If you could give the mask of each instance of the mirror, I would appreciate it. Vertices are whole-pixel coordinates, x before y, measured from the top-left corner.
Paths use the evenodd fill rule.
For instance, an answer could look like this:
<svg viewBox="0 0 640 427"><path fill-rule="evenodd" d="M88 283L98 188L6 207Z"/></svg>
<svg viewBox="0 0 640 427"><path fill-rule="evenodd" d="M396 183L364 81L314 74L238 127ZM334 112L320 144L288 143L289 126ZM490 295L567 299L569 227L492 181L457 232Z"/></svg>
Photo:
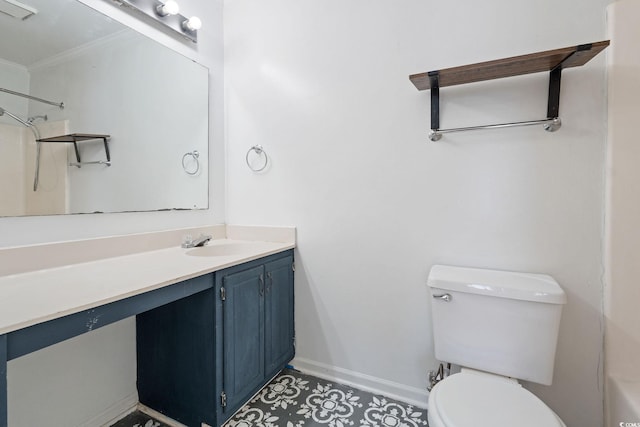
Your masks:
<svg viewBox="0 0 640 427"><path fill-rule="evenodd" d="M113 20L76 0L19 0L23 4L38 11L22 21L0 12L0 114L0 154L0 216L9 216L186 209L206 209L208 205L208 71L205 67ZM76 142L52 142L50 138L78 134L100 135L100 137ZM8 90L55 103L63 103L65 108L12 94ZM0 0L0 10L14 6L15 1ZM36 191L33 182L37 171L39 176ZM102 135L109 135L106 147Z"/></svg>

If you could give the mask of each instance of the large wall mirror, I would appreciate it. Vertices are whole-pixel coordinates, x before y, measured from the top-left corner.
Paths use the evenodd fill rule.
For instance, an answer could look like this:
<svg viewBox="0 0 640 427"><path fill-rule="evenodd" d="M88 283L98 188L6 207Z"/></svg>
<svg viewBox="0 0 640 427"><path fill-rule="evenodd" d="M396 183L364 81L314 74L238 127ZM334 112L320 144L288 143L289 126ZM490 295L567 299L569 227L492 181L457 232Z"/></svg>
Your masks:
<svg viewBox="0 0 640 427"><path fill-rule="evenodd" d="M117 22L76 0L18 0L23 4L37 12L23 20L0 12L0 216L9 216L186 209L203 209L208 207L208 70L203 66ZM58 136L67 141L77 134L108 135L109 166L103 138L80 140L76 143L54 142ZM24 94L55 103L64 103L64 108L17 95ZM13 1L0 0L0 11L15 6ZM82 160L78 165L75 145ZM37 187L33 189L37 173Z"/></svg>

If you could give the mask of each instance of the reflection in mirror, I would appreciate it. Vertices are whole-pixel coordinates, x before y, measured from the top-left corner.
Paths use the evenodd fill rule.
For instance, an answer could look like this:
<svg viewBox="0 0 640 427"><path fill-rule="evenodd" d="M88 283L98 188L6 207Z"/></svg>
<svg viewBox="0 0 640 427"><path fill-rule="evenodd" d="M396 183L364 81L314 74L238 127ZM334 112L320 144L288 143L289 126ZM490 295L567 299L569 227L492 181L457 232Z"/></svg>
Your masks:
<svg viewBox="0 0 640 427"><path fill-rule="evenodd" d="M175 209L202 209L208 207L208 69L75 0L19 0L37 12L22 21L0 12L0 90L0 126L0 216L43 215L73 213L140 211ZM40 142L55 137L75 134L109 135L106 145L101 138L82 140L76 143ZM63 102L64 108L18 95L24 94L57 104ZM37 190L32 190L36 172L39 176Z"/></svg>

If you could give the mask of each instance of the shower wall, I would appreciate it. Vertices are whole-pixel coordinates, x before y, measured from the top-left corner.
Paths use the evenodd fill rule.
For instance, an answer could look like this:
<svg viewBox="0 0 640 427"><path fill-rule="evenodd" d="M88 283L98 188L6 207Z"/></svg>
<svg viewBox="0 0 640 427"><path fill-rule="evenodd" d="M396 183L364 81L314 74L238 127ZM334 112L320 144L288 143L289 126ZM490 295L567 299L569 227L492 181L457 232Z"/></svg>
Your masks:
<svg viewBox="0 0 640 427"><path fill-rule="evenodd" d="M16 181L15 176L21 176L24 162L24 157L23 128L16 126L0 123L0 216L9 216L24 215L26 202L25 200L24 181L20 179Z"/></svg>
<svg viewBox="0 0 640 427"><path fill-rule="evenodd" d="M72 144L42 143L41 151L38 192L33 192L33 183L35 171L36 145L33 136L29 130L25 128L25 133L28 137L25 144L25 162L23 166L24 174L26 205L25 215L59 214L68 213L69 196L68 185L69 177L68 155L72 148ZM43 123L38 121L37 126L43 138L67 134L68 126L68 121L58 121Z"/></svg>
<svg viewBox="0 0 640 427"><path fill-rule="evenodd" d="M68 211L68 148L67 144L42 144L41 154L39 187L37 193L32 190L35 171L36 147L35 139L30 130L24 127L0 123L0 216L9 216L51 214L62 214ZM65 134L69 124L65 121L51 122L37 125L42 137Z"/></svg>
<svg viewBox="0 0 640 427"><path fill-rule="evenodd" d="M36 145L33 133L4 114L0 119L0 216L14 216L48 214L62 214L68 211L68 188L67 144L43 144L41 152L40 179L38 192L32 190L35 171ZM26 67L0 59L0 87L29 94L31 75ZM0 92L0 107L26 120L30 114L28 101L24 98ZM38 120L34 122L43 137L65 134L68 127L68 121L44 122Z"/></svg>

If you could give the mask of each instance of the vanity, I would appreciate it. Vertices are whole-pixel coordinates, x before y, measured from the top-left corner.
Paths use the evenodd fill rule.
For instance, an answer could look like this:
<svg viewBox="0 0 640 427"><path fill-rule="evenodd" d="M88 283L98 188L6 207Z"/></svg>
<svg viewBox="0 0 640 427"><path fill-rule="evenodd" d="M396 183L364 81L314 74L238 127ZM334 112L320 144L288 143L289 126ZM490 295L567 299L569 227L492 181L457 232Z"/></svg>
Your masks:
<svg viewBox="0 0 640 427"><path fill-rule="evenodd" d="M226 226L225 238L218 238L201 248L183 249L178 246L139 251L133 248L130 253L102 258L99 249L93 260L79 258L76 264L63 264L61 260L40 261L59 265L31 271L22 271L18 264L15 274L3 274L0 279L0 427L8 427L7 398L7 361L132 316L136 316L137 384L140 403L188 426L220 426L293 358L295 350L294 314L294 265L295 229L274 229ZM12 259L24 259L25 252L36 254L45 248L17 248L0 255L6 270ZM104 244L108 238L95 241L69 242L65 253L81 253ZM112 247L124 243L120 240L105 244ZM133 236L141 246L145 236Z"/></svg>

